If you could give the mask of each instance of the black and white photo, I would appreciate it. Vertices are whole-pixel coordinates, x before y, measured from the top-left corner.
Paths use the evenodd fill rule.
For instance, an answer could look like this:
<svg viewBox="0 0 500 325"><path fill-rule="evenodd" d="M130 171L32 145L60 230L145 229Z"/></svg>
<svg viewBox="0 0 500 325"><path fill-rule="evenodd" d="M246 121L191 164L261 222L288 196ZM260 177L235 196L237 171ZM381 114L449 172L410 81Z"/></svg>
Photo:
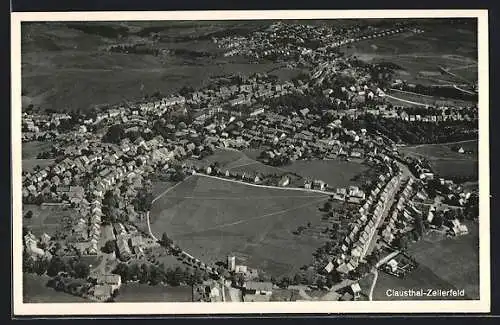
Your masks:
<svg viewBox="0 0 500 325"><path fill-rule="evenodd" d="M13 23L13 146L13 170L18 181L14 183L14 262L18 309L24 313L120 313L171 313L180 302L187 313L280 312L485 311L489 310L488 109L487 21L483 11L415 11L342 15L265 13L233 12L207 15L185 12L132 16L55 14L50 20L21 13ZM126 307L122 303L149 303Z"/></svg>

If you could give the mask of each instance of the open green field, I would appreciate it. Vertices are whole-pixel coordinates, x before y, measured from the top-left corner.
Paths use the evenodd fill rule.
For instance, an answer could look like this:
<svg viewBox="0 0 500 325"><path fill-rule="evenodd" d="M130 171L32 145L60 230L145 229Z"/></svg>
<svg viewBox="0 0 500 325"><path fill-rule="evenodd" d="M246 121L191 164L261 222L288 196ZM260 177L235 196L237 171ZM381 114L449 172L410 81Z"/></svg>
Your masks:
<svg viewBox="0 0 500 325"><path fill-rule="evenodd" d="M436 161L431 161L431 165L436 174L441 177L446 178L453 178L457 177L460 178L464 177L468 179L477 179L478 177L479 169L477 160L475 161L462 160L458 161L442 160L434 160Z"/></svg>
<svg viewBox="0 0 500 325"><path fill-rule="evenodd" d="M462 84L475 81L478 77L477 64L477 26L472 20L467 24L451 24L443 20L432 20L416 24L425 31L419 34L407 32L376 39L365 40L352 44L342 50L347 54L356 55L359 59L373 63L390 62L399 65L402 70L397 70L394 79L406 80L410 83L417 83L427 85ZM440 72L439 66L447 69L456 76Z"/></svg>
<svg viewBox="0 0 500 325"><path fill-rule="evenodd" d="M128 283L121 286L119 290L119 294L116 298L115 302L188 302L192 302L192 289L188 286L180 286L176 287L159 285L155 286L151 286L146 284L134 283Z"/></svg>
<svg viewBox="0 0 500 325"><path fill-rule="evenodd" d="M22 162L22 167L23 171L28 171L30 172L34 170L36 166L38 166L42 169L49 166L53 165L55 160L53 159L23 159Z"/></svg>
<svg viewBox="0 0 500 325"><path fill-rule="evenodd" d="M388 90L385 98L387 102L391 103L395 106L413 107L418 106L461 106L465 107L470 106L474 104L474 102L442 97L430 96L411 92L394 90Z"/></svg>
<svg viewBox="0 0 500 325"><path fill-rule="evenodd" d="M243 22L126 22L114 23L110 22L92 23L24 23L22 27L22 90L24 106L32 104L36 107L65 111L86 110L93 105L122 103L126 100L135 100L158 91L165 95L176 92L183 86L202 87L211 77L238 73L245 74L272 71L282 66L274 63L250 64L241 58L224 58L220 49L211 41L211 37L228 33L246 33L262 28L263 22ZM171 52L159 55L109 52L105 49L112 45L129 45L140 44L159 50L170 50ZM287 73L278 71L279 76Z"/></svg>
<svg viewBox="0 0 500 325"><path fill-rule="evenodd" d="M31 141L22 144L22 167L23 171L33 171L34 167L38 166L42 169L53 164L55 159L37 159L38 154L50 149L52 145L50 142Z"/></svg>
<svg viewBox="0 0 500 325"><path fill-rule="evenodd" d="M466 141L453 144L429 144L407 147L402 147L399 149L402 153L425 158L428 159L435 172L441 177L466 177L477 178L479 170L478 167L478 144L477 140ZM473 154L462 154L451 150L455 146L462 146L466 151L470 150Z"/></svg>
<svg viewBox="0 0 500 325"><path fill-rule="evenodd" d="M437 242L430 240L423 240L410 247L408 252L420 263L430 268L436 275L460 289L465 289L466 295L472 299L479 299L479 238L478 225L474 223L467 223L469 230L469 234L460 237L443 239Z"/></svg>
<svg viewBox="0 0 500 325"><path fill-rule="evenodd" d="M383 272L379 272L379 277L374 292L374 300L397 300L397 297L387 297L385 291L390 288L399 289L417 289L421 288L446 289L456 289L460 290L464 289L466 297L460 299L479 299L479 259L478 236L478 227L474 224L466 224L469 228L469 234L461 237L433 240L432 237L425 238L409 247L408 253L416 259L419 264L418 268L410 273L405 279L401 279L388 275ZM414 297L414 299L432 299L428 297ZM433 299L442 299L444 298L436 297Z"/></svg>
<svg viewBox="0 0 500 325"><path fill-rule="evenodd" d="M423 300L470 299L472 299L467 297L428 297L424 296L404 297L400 297L388 296L386 292L388 289L401 290L414 289L412 290L429 289L441 290L456 289L460 289L459 287L447 282L439 277L428 267L421 265L407 276L406 278L402 279L387 274L383 272L379 271L379 277L373 293L373 300L387 301L388 300Z"/></svg>
<svg viewBox="0 0 500 325"><path fill-rule="evenodd" d="M46 233L51 236L61 227L61 220L63 216L70 216L74 215L74 211L70 208L65 208L58 206L51 206L43 207L35 205L24 205L23 208L23 225L33 232L33 234L38 236ZM32 218L28 218L24 217L27 211L32 211L33 213Z"/></svg>
<svg viewBox="0 0 500 325"><path fill-rule="evenodd" d="M352 161L330 160L304 160L302 161L296 161L289 165L284 167L284 169L297 173L302 176L325 181L330 187L346 187L350 185L360 185L358 182L351 180L356 176L364 172L368 171L369 167L361 163Z"/></svg>
<svg viewBox="0 0 500 325"><path fill-rule="evenodd" d="M424 156L430 159L452 159L456 160L473 159L477 159L478 155L478 140L469 140L467 141L461 141L456 143L450 144L428 144L412 146L400 147L400 151L404 153L413 154ZM453 147L462 147L466 151L472 151L472 154L462 154L452 150Z"/></svg>
<svg viewBox="0 0 500 325"><path fill-rule="evenodd" d="M436 107L443 106L460 106L464 107L471 106L478 103L472 101L468 101L450 98L441 97L435 96L430 96L412 92L395 90L391 90L393 89L387 91L385 98L387 102L391 103L395 106L411 107L420 106L432 106Z"/></svg>
<svg viewBox="0 0 500 325"><path fill-rule="evenodd" d="M218 163L221 168L227 168L227 166L233 163L246 158L246 155L242 152L236 150L222 149L215 149L213 155L207 156L200 160L191 159L190 162L191 163L198 166L207 166L214 163Z"/></svg>
<svg viewBox="0 0 500 325"><path fill-rule="evenodd" d="M169 181L155 181L157 182L153 182L153 186L152 193L153 197L155 197L159 195L164 191L169 188L175 185L175 182Z"/></svg>
<svg viewBox="0 0 500 325"><path fill-rule="evenodd" d="M291 233L299 226L310 222L312 227L321 224L321 214L318 209L328 197L321 194L286 190L262 188L198 176L193 176L154 202L151 213L152 230L158 237L166 231L183 249L207 262L213 262L225 259L228 254L234 254L250 266L264 270L272 275L290 274L311 261L313 252L322 242L311 237L297 237Z"/></svg>
<svg viewBox="0 0 500 325"><path fill-rule="evenodd" d="M23 273L23 302L26 303L82 303L93 302L80 297L76 296L66 293L57 291L51 288L46 286L47 281L49 280L49 276L40 276L35 274L31 274Z"/></svg>
<svg viewBox="0 0 500 325"><path fill-rule="evenodd" d="M201 160L191 160L190 162L198 166L207 166L213 163L217 162L221 169L239 173L248 172L246 173L269 175L275 174L280 175L288 171L283 168L275 167L264 164L256 160L257 154L252 154L248 155L246 151L241 151L225 149L216 149L212 155L206 157Z"/></svg>
<svg viewBox="0 0 500 325"><path fill-rule="evenodd" d="M38 154L50 149L52 145L50 142L32 141L28 142L26 142L22 144L22 158L23 160L36 159L36 158Z"/></svg>

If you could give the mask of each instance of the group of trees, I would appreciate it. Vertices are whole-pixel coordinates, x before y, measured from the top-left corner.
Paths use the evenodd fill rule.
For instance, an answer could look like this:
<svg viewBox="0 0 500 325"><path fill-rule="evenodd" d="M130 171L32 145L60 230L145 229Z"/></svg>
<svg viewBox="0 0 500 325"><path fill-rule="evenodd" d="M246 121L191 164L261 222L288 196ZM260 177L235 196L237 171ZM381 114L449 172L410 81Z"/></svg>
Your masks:
<svg viewBox="0 0 500 325"><path fill-rule="evenodd" d="M115 45L108 46L108 52L122 53L133 54L140 54L158 56L163 54L167 54L170 50L154 47L153 45L145 44L119 44Z"/></svg>
<svg viewBox="0 0 500 325"><path fill-rule="evenodd" d="M422 122L418 121L411 122L395 119L380 118L369 115L365 115L363 119L366 126L367 130L374 133L379 132L398 143L402 142L410 144L435 143L443 143L453 141L469 140L477 138L477 125L477 121L447 121L435 123Z"/></svg>
<svg viewBox="0 0 500 325"><path fill-rule="evenodd" d="M58 256L55 256L50 259L46 258L41 258L33 259L25 250L23 253L23 271L29 273L46 274L53 277L62 272L68 273L71 277L84 279L88 277L90 273L89 265L85 263L77 257L69 259L64 259Z"/></svg>
<svg viewBox="0 0 500 325"><path fill-rule="evenodd" d="M280 114L289 115L294 111L297 111L301 109L306 107L313 112L321 112L321 111L335 108L331 101L324 97L320 91L319 93L315 94L306 94L302 95L298 94L290 94L266 100L266 104L272 107L276 107Z"/></svg>
<svg viewBox="0 0 500 325"><path fill-rule="evenodd" d="M122 219L122 212L119 208L119 203L121 199L112 191L108 191L104 196L103 201L103 205L102 209L103 213L103 222L115 222Z"/></svg>
<svg viewBox="0 0 500 325"><path fill-rule="evenodd" d="M479 197L477 193L473 193L469 199L468 203L463 212L464 216L465 219L470 220L474 220L478 218L479 216Z"/></svg>
<svg viewBox="0 0 500 325"><path fill-rule="evenodd" d="M179 182L183 181L186 177L186 174L181 167L176 167L174 172L171 176L171 180L175 182Z"/></svg>
<svg viewBox="0 0 500 325"><path fill-rule="evenodd" d="M74 22L76 23L68 23L65 25L69 28L75 29L87 34L93 35L97 35L109 38L117 38L129 35L130 30L127 26L117 25L110 25L98 23L89 24L85 23L80 23Z"/></svg>
<svg viewBox="0 0 500 325"><path fill-rule="evenodd" d="M272 277L270 279L273 284L275 284L281 288L287 288L291 285L299 285L318 286L319 288L326 287L331 287L335 284L341 281L341 277L339 273L334 270L331 272L324 275L320 275L313 270L302 270L291 276L283 276L278 278Z"/></svg>
<svg viewBox="0 0 500 325"><path fill-rule="evenodd" d="M144 188L140 190L139 190L137 194L137 196L133 201L133 203L135 210L145 212L149 211L151 209L153 198L153 196L152 191Z"/></svg>
<svg viewBox="0 0 500 325"><path fill-rule="evenodd" d="M23 262L22 266L23 268L23 272L28 273L35 273L39 275L42 275L46 273L50 262L49 260L45 258L41 258L33 259L30 255L26 250L23 250Z"/></svg>
<svg viewBox="0 0 500 325"><path fill-rule="evenodd" d="M162 235L160 243L163 247L170 248L173 244L174 243L172 239L164 232Z"/></svg>
<svg viewBox="0 0 500 325"><path fill-rule="evenodd" d="M51 276L55 276L60 272L64 272L68 273L71 277L80 278L84 279L88 277L90 273L90 269L89 265L85 263L76 257L68 259L64 259L55 255L50 261L47 271L47 275Z"/></svg>
<svg viewBox="0 0 500 325"><path fill-rule="evenodd" d="M105 142L110 143L119 144L124 137L125 139L125 133L124 128L121 124L116 124L109 127L105 135L103 136L102 141Z"/></svg>
<svg viewBox="0 0 500 325"><path fill-rule="evenodd" d="M357 280L361 278L370 272L371 268L370 264L366 262L360 262L355 270L349 272L348 276L350 279Z"/></svg>
<svg viewBox="0 0 500 325"><path fill-rule="evenodd" d="M156 266L148 263L138 264L133 264L129 265L124 263L119 263L113 272L114 274L118 274L122 277L122 282L133 281L139 281L139 283L154 285L162 283L174 286L178 286L182 284L193 285L201 283L209 277L197 269L191 270L179 267L173 268L165 268L163 264Z"/></svg>
<svg viewBox="0 0 500 325"><path fill-rule="evenodd" d="M392 81L395 70L402 70L402 68L395 64L387 62L380 63L371 65L370 66L369 70L371 78L371 81L377 84L381 88L385 88L390 85L391 80Z"/></svg>
<svg viewBox="0 0 500 325"><path fill-rule="evenodd" d="M267 158L263 159L268 165L277 167L289 165L291 162L291 160L289 156L285 155L281 155L271 158Z"/></svg>
<svg viewBox="0 0 500 325"><path fill-rule="evenodd" d="M413 92L426 95L440 97L450 98L467 101L477 102L478 98L478 95L464 92L451 86L446 87L440 86L426 86L421 84L417 84L411 87L407 83L403 83L395 87L401 90Z"/></svg>

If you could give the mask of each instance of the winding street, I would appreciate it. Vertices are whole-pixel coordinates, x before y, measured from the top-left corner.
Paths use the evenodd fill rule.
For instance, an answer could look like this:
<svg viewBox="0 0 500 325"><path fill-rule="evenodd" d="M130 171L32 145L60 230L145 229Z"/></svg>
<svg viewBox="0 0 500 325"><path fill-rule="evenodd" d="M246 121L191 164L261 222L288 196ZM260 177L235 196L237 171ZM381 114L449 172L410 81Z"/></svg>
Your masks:
<svg viewBox="0 0 500 325"><path fill-rule="evenodd" d="M374 276L370 289L369 294L368 296L370 302L371 301L373 300L373 295L374 289L376 285L376 283L378 279L378 270L375 268L371 272Z"/></svg>
<svg viewBox="0 0 500 325"><path fill-rule="evenodd" d="M429 104L427 104L411 101L407 100L392 96L393 95L386 94L385 97L388 97L392 99L407 103L420 106L429 106Z"/></svg>
<svg viewBox="0 0 500 325"><path fill-rule="evenodd" d="M168 188L164 191L158 195L152 200L152 204L153 204L160 198L184 182L182 181ZM147 211L146 216L147 223L149 235L156 241L160 241L159 240L153 233L151 227L150 217L150 213L151 212ZM183 180L186 180L188 179L192 176L190 175Z"/></svg>

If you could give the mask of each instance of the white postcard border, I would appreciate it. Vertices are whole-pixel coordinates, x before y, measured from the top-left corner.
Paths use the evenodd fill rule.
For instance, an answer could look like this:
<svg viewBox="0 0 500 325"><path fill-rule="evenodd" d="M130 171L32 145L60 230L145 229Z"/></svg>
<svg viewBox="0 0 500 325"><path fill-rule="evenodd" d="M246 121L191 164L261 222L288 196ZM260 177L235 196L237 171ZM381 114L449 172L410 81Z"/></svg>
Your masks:
<svg viewBox="0 0 500 325"><path fill-rule="evenodd" d="M12 218L13 229L12 252L12 293L13 315L109 315L113 314L130 315L163 314L168 315L197 314L270 314L285 313L298 314L321 313L440 313L490 312L490 240L489 129L489 74L488 51L488 10L275 10L267 11L199 11L143 12L17 12L11 14L11 70L12 92L11 114L12 146L12 187L13 191ZM478 19L479 128L479 174L480 216L479 230L480 268L480 299L472 301L410 301L296 302L204 303L23 303L22 284L22 194L21 118L21 21L78 21L199 20L328 19L368 18L403 18L452 18L469 17Z"/></svg>

